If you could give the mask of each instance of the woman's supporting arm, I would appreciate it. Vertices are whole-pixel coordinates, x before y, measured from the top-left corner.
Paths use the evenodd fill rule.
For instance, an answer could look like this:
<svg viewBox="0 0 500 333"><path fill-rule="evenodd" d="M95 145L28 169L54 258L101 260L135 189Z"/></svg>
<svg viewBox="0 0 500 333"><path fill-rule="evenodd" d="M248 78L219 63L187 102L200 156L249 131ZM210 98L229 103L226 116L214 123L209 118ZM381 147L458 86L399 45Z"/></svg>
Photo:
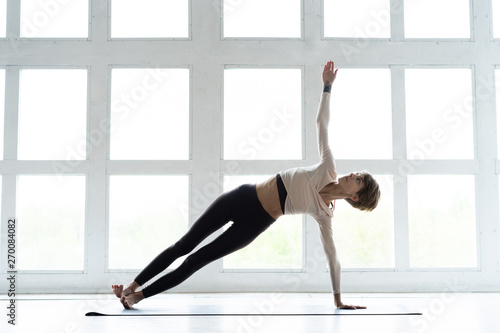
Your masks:
<svg viewBox="0 0 500 333"><path fill-rule="evenodd" d="M363 306L351 305L343 304L341 300L340 280L341 270L341 266L337 254L333 238L332 223L330 217L326 217L317 221L320 229L320 235L330 272L330 277L331 281L332 289L334 296L335 306L340 309L367 309Z"/></svg>
<svg viewBox="0 0 500 333"><path fill-rule="evenodd" d="M324 218L317 220L319 226L320 232L320 236L330 272L330 275L332 290L335 296L335 304L337 307L343 303L337 303L337 295L339 295L338 298L340 301L340 278L341 266L337 254L333 238L332 224L331 217L325 216Z"/></svg>

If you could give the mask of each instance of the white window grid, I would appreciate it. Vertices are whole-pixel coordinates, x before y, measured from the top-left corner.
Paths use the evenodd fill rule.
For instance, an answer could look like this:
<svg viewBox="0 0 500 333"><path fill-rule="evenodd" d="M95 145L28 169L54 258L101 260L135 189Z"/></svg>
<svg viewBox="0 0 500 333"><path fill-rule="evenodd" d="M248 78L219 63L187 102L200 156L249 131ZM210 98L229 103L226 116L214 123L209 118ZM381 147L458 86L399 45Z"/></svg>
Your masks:
<svg viewBox="0 0 500 333"><path fill-rule="evenodd" d="M211 180L209 172L216 170L221 183L234 161L222 160L222 68L226 65L304 66L304 113L303 131L304 159L300 161L238 161L242 174L267 174L299 165L310 165L316 161L315 113L321 87L319 80L322 63L331 58L337 61L338 67L391 67L393 139L393 160L337 160L338 170L355 170L361 165L375 174L397 174L400 163L406 161L404 81L404 69L418 66L470 67L473 73L475 159L471 160L426 161L401 177L402 181L394 182L395 269L357 269L343 272L343 291L443 291L451 284L458 290L477 291L500 290L500 246L498 240L499 203L498 182L500 160L497 153L494 69L500 68L498 60L498 39L492 38L491 0L471 0L471 38L467 40L447 40L405 39L403 15L395 13L391 16L391 40L324 38L322 27L322 0L303 2L302 40L279 39L221 40L221 0L214 7L214 2L190 2L190 20L190 39L183 41L162 41L152 44L150 40L111 41L109 34L109 13L107 4L94 0L90 4L89 38L85 40L51 39L19 39L19 1L8 0L7 38L0 39L4 53L0 66L6 70L5 129L4 157L0 164L2 179L1 231L2 237L0 255L6 258L5 233L8 218L15 216L17 176L25 174L54 174L52 161L17 161L17 117L20 69L41 66L64 68L60 63L89 69L88 131L99 126L99 121L108 117L109 105L107 98L109 66L126 66L145 63L154 67L190 66L192 79L191 88L190 160L186 161L109 161L107 144L96 146L70 174L87 176L85 262L83 271L23 272L23 285L19 286L19 292L84 291L108 291L109 283L133 279L135 271L109 272L106 268L107 246L107 187L109 174L189 174L191 188L201 188ZM407 174L441 174L474 175L476 180L476 216L478 244L478 267L474 269L409 269L408 230ZM242 272L221 273L220 265L209 265L202 276L195 276L176 291L234 291L259 290L330 291L330 286L318 240L315 221L305 216L304 267L300 272ZM339 47L340 42L359 51L347 57ZM6 262L1 260L0 279L6 276ZM249 275L256 278L250 287L245 281ZM218 50L208 57L199 57L211 50ZM207 133L220 133L207 140ZM391 5L399 5L400 0L391 0ZM208 275L216 282L205 283ZM206 26L218 27L216 32ZM196 217L190 214L190 222Z"/></svg>

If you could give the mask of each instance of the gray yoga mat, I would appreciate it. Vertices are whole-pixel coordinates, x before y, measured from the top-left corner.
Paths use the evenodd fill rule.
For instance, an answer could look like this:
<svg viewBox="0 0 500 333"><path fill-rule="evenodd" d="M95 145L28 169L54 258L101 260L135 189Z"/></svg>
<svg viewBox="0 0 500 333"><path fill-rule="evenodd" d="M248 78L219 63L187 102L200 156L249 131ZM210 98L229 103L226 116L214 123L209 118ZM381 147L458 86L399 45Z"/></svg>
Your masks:
<svg viewBox="0 0 500 333"><path fill-rule="evenodd" d="M377 306L372 306L366 309L351 310L337 309L332 305L316 304L274 304L270 306L269 304L260 306L252 303L246 304L173 304L167 300L152 300L135 305L132 309L128 310L123 308L118 300L106 305L96 311L86 313L86 316L326 316L349 315L423 315L421 313L407 309L404 305L400 304Z"/></svg>

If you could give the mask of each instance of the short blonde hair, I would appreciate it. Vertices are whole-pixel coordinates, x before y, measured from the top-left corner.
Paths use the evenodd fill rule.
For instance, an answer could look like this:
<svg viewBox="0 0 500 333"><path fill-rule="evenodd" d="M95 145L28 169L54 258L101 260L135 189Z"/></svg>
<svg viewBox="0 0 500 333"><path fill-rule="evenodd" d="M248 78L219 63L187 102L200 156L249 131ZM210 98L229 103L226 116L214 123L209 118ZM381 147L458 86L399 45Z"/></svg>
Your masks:
<svg viewBox="0 0 500 333"><path fill-rule="evenodd" d="M369 172L365 170L360 172L363 178L364 187L356 194L359 198L358 202L353 200L349 198L344 199L353 207L359 209L363 211L371 211L377 207L381 194L379 186L377 182Z"/></svg>

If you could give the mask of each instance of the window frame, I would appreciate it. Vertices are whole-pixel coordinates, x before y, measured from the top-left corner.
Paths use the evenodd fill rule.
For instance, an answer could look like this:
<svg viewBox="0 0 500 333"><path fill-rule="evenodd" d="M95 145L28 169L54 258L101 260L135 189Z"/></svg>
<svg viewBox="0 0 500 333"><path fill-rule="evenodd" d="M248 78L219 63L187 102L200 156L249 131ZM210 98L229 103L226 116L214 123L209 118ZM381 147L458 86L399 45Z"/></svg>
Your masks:
<svg viewBox="0 0 500 333"><path fill-rule="evenodd" d="M58 174L53 168L54 161L17 161L19 86L19 69L31 67L82 67L88 70L87 136L104 121L109 121L110 67L168 67L177 66L190 68L190 155L187 161L109 161L109 133L103 142L87 150L87 158L76 165L66 174L86 176L85 264L83 273L51 272L23 273L19 293L42 292L108 292L109 285L133 279L136 272L112 272L106 268L108 176L118 174L176 174L189 176L190 208L200 191L207 195L203 208L222 191L221 177L234 171L234 160L223 160L223 75L225 66L288 67L301 68L303 77L302 160L239 161L238 175L268 174L295 167L312 165L318 162L315 118L322 86L320 76L324 63L331 57L340 69L352 66L372 68L388 66L391 70L393 160L336 160L338 174L363 167L374 173L394 176L394 234L395 268L388 270L367 269L343 270L342 290L346 292L392 292L444 290L443 283L450 282L452 290L479 291L500 290L500 243L496 232L500 218L500 159L498 153L497 129L498 108L488 79L500 65L494 58L483 55L498 49L500 38L492 39L491 0L470 1L474 15L471 19L471 38L465 41L440 39L404 39L404 19L401 13L391 11L391 38L387 40L324 38L322 0L302 1L302 39L248 39L226 40L221 37L221 1L190 1L190 39L181 41L140 39L123 42L109 39L109 5L93 1L89 13L92 19L88 38L81 40L49 39L20 39L20 6L18 1L8 1L7 39L0 39L0 44L9 51L0 60L0 68L6 68L4 159L0 161L0 172L2 177L1 232L7 230L7 219L16 216L17 176L25 174ZM415 271L410 269L408 258L408 174L472 174L476 180L476 208L478 269L449 269ZM418 165L407 164L404 70L416 66L471 66L473 78L472 83L474 97L484 95L475 101L473 131L475 152L472 160L426 161ZM221 261L206 266L202 275L196 275L176 288L173 292L288 292L329 292L331 288L316 221L308 216L303 216L304 268L299 272L221 272ZM0 279L6 278L7 270L5 261L0 261ZM189 219L191 225L199 214L191 209ZM0 243L0 256L6 257L6 248ZM344 53L344 47L350 47L356 52ZM391 0L391 5L399 4L400 0ZM335 84L342 83L340 74ZM89 279L95 283L93 287L88 284ZM205 240L211 241L218 233ZM212 186L205 192L207 183Z"/></svg>

